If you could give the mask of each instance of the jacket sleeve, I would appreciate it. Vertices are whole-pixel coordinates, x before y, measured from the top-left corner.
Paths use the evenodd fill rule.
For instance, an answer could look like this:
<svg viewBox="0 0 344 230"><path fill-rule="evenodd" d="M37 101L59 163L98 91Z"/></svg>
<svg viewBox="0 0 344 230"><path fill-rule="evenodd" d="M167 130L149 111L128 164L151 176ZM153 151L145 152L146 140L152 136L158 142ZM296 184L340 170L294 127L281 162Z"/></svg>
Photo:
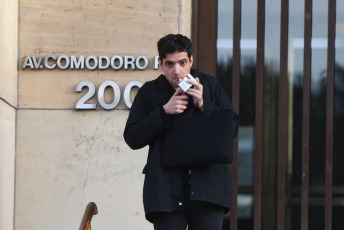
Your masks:
<svg viewBox="0 0 344 230"><path fill-rule="evenodd" d="M124 138L129 147L133 149L139 149L144 147L154 141L156 137L168 127L169 123L168 121L169 119L162 106L155 108L151 108L151 102L149 98L149 94L151 90L147 87L143 86L138 92L135 98L131 108L124 132Z"/></svg>

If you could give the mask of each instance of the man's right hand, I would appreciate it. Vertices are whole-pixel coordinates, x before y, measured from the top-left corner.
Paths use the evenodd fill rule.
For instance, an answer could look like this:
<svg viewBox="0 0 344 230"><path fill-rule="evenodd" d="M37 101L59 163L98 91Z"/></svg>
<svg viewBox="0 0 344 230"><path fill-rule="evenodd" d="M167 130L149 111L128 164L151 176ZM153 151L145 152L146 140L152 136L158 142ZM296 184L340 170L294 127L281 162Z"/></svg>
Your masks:
<svg viewBox="0 0 344 230"><path fill-rule="evenodd" d="M184 94L179 96L179 95L182 91L179 87L174 94L170 99L163 107L167 115L168 114L173 115L183 113L183 111L187 108L188 100L188 96Z"/></svg>

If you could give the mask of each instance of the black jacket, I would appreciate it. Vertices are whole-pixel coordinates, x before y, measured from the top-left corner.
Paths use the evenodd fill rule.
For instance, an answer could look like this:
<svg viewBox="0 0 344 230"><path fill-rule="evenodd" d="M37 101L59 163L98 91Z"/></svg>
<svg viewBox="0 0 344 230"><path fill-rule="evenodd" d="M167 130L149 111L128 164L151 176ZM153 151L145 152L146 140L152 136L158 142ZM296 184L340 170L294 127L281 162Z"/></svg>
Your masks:
<svg viewBox="0 0 344 230"><path fill-rule="evenodd" d="M164 211L169 212L176 210L182 210L184 207L183 182L183 176L186 169L169 169L161 167L161 158L163 143L163 133L169 126L169 117L165 112L162 106L167 103L175 91L166 79L164 75L160 75L157 79L146 83L141 87L136 96L132 105L124 133L124 137L127 144L133 149L139 149L149 145L149 149L147 163L143 170L145 177L143 192L143 200L147 220L152 221L150 214L154 212ZM224 207L228 210L231 206L231 193L232 189L230 173L230 165L207 165L209 166L195 167L191 168L190 188L191 200L196 200L205 201L220 205ZM190 72L195 78L198 77L203 87L204 108L216 107L222 109L233 109L231 104L225 92L217 79L194 70ZM238 122L237 115L234 124L236 136L238 129Z"/></svg>

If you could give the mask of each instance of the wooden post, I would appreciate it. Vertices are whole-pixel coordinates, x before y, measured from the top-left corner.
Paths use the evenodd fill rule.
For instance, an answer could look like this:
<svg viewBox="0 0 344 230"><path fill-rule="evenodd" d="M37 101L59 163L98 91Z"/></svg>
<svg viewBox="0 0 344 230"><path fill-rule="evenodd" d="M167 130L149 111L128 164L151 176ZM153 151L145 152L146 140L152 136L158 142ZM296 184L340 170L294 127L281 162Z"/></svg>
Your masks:
<svg viewBox="0 0 344 230"><path fill-rule="evenodd" d="M83 218L81 222L79 230L90 230L91 228L91 222L93 215L97 215L98 214L98 210L96 204L94 202L90 202L87 206L84 213Z"/></svg>

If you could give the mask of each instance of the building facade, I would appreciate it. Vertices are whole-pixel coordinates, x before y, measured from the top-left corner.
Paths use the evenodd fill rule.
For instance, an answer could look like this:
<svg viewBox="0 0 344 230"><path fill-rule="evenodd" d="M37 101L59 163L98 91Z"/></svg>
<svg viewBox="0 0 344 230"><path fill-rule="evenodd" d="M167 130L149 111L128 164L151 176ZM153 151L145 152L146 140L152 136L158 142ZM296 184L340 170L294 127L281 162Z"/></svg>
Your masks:
<svg viewBox="0 0 344 230"><path fill-rule="evenodd" d="M86 205L91 201L97 204L100 213L92 219L92 229L152 229L152 225L145 220L141 196L143 180L141 172L147 158L147 148L133 151L125 143L122 136L131 103L140 85L158 76L156 41L167 33L182 33L192 38L195 67L218 78L227 92L240 116L240 132L235 141L235 161L232 166L234 207L231 211L231 222L225 216L224 229L343 229L344 199L342 169L343 158L344 76L344 3L336 0L278 0L274 1L258 0L154 0L150 1L124 0L109 0L91 1L87 0L61 1L52 0L22 1L0 0L0 230L75 229L79 227Z"/></svg>
<svg viewBox="0 0 344 230"><path fill-rule="evenodd" d="M146 160L147 149L132 151L124 142L122 136L130 104L137 90L137 82L143 83L158 76L161 71L155 68L156 43L159 38L168 33L182 33L191 36L191 2L175 0L171 1L83 1L15 1L3 0L1 4L1 35L0 132L0 162L1 199L0 230L19 229L78 229L86 206L91 200L98 205L99 214L92 224L94 229L111 229L115 226L119 229L151 229L150 224L145 220L141 196L142 192L143 176L141 172ZM81 92L77 90L78 84Z"/></svg>

